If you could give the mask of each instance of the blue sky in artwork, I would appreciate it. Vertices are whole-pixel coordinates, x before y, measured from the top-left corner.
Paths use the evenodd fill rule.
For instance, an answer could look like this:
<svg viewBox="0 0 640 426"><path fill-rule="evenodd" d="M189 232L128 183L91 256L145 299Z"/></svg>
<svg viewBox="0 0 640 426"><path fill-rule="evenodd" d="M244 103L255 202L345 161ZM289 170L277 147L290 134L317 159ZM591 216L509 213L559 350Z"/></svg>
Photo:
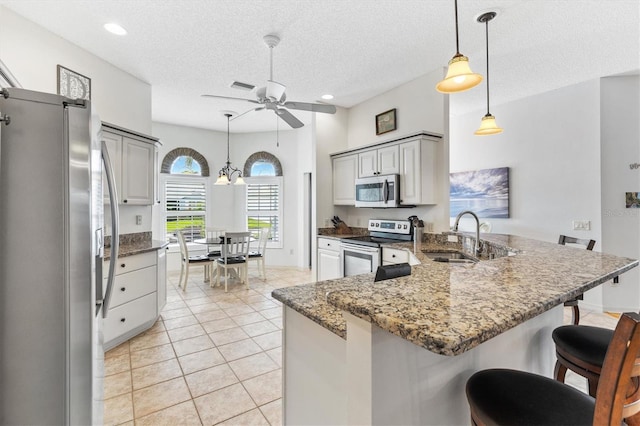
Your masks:
<svg viewBox="0 0 640 426"><path fill-rule="evenodd" d="M450 197L455 199L466 198L488 198L499 199L508 198L509 192L508 167L503 168L487 169L474 171L454 173L450 173Z"/></svg>
<svg viewBox="0 0 640 426"><path fill-rule="evenodd" d="M187 167L187 160L188 156L180 156L174 161L171 167L171 174L182 174L201 175L201 167L199 163L194 159L192 161L191 168Z"/></svg>

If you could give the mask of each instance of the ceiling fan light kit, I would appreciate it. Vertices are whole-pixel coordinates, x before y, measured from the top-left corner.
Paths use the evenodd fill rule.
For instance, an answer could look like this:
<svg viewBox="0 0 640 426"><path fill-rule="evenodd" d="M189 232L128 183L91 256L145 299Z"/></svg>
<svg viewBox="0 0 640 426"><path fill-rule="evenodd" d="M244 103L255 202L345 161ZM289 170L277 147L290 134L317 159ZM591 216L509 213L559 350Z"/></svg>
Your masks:
<svg viewBox="0 0 640 426"><path fill-rule="evenodd" d="M245 184L245 183L242 177L242 172L238 169L232 166L229 157L229 138L230 134L229 129L229 124L232 114L225 112L223 116L227 117L227 158L226 165L221 168L218 174L218 177L214 185L230 185L234 175L238 174L237 175L234 185L241 185Z"/></svg>
<svg viewBox="0 0 640 426"><path fill-rule="evenodd" d="M337 111L334 105L300 102L286 102L286 86L273 80L273 48L279 44L280 38L274 34L269 34L263 37L264 42L270 48L270 72L269 79L264 87L261 87L256 90L256 100L250 99L216 95L204 94L203 97L208 97L243 101L261 105L260 107L255 107L235 118L242 116L249 112L261 110L265 109L274 111L276 115L294 129L302 127L305 124L288 111L288 109L334 114ZM235 81L230 87L238 87L248 91L247 87L256 87L246 83L242 83Z"/></svg>
<svg viewBox="0 0 640 426"><path fill-rule="evenodd" d="M483 78L480 74L477 74L472 71L469 64L468 58L460 53L459 48L458 23L458 17L457 0L454 0L455 10L456 53L449 62L447 73L444 79L436 85L436 91L443 93L455 93L464 91L472 88L479 84Z"/></svg>
<svg viewBox="0 0 640 426"><path fill-rule="evenodd" d="M486 72L487 78L486 82L487 98L487 113L482 118L480 127L473 133L476 135L489 135L502 133L503 129L498 126L493 115L490 114L489 107L489 52L488 29L488 23L497 16L496 12L485 12L477 18L477 21L485 24L486 36Z"/></svg>

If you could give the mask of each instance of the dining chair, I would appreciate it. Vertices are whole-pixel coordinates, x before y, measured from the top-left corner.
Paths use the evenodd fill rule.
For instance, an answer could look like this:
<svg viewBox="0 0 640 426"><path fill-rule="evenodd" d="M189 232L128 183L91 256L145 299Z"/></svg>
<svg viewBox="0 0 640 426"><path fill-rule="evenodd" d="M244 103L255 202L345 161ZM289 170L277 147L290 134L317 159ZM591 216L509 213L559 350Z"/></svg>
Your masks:
<svg viewBox="0 0 640 426"><path fill-rule="evenodd" d="M638 357L640 348L640 316L636 313L624 313L618 322L605 358L600 382L595 399L575 388L546 377L526 372L504 369L483 370L472 375L467 382L466 391L473 425L514 425L518 424L539 425L621 425L624 418L627 425L637 424L640 408L638 401L640 370L640 361Z"/></svg>
<svg viewBox="0 0 640 426"><path fill-rule="evenodd" d="M259 275L261 279L266 280L265 258L266 256L266 246L269 238L270 232L270 228L266 227L264 228L260 228L258 239L258 243L257 250L249 251L248 256L249 261L255 261L258 263Z"/></svg>
<svg viewBox="0 0 640 426"><path fill-rule="evenodd" d="M187 244L182 229L177 232L178 241L180 246L181 260L181 269L179 283L179 287L182 287L183 291L186 291L188 280L190 267L194 265L200 265L204 267L205 275L209 274L209 280L211 283L211 272L213 265L213 260L206 255L189 256Z"/></svg>
<svg viewBox="0 0 640 426"><path fill-rule="evenodd" d="M221 228L210 227L206 227L205 233L206 237L208 254L211 257L219 257L221 254L222 237L223 237L225 233L225 229ZM208 243L214 241L218 243Z"/></svg>
<svg viewBox="0 0 640 426"><path fill-rule="evenodd" d="M221 269L224 269L225 275L225 292L228 292L229 270L234 269L239 279L248 287L248 262L249 244L251 235L250 232L226 232L222 244L221 257L216 260L217 266L216 286L220 284Z"/></svg>
<svg viewBox="0 0 640 426"><path fill-rule="evenodd" d="M592 250L596 243L596 241L592 239L582 239L561 235L560 234L558 244L562 245L571 244L583 246L587 250ZM579 300L583 300L583 294L580 294L573 299L565 302L563 306L572 308L572 323L578 326L580 317L579 304Z"/></svg>

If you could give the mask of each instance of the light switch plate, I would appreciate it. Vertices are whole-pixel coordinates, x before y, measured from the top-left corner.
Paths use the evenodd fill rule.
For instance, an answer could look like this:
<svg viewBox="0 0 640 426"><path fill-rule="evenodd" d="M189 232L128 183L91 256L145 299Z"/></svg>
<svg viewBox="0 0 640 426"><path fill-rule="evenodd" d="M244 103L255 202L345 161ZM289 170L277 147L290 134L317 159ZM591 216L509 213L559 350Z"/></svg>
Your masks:
<svg viewBox="0 0 640 426"><path fill-rule="evenodd" d="M136 225L141 225L142 223L142 215L136 215Z"/></svg>
<svg viewBox="0 0 640 426"><path fill-rule="evenodd" d="M584 230L586 231L590 230L590 221L588 220L575 220L572 222L573 226L573 230Z"/></svg>

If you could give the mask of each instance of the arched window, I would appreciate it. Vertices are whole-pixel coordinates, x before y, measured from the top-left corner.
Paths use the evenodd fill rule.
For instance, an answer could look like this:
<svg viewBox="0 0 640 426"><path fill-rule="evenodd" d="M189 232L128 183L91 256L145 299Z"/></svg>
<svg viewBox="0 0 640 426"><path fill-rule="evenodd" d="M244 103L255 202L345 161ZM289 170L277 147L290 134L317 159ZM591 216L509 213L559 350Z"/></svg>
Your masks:
<svg viewBox="0 0 640 426"><path fill-rule="evenodd" d="M282 176L282 168L279 160L274 155L264 151L253 153L246 161L243 170L243 176L247 177L266 176Z"/></svg>
<svg viewBox="0 0 640 426"><path fill-rule="evenodd" d="M210 176L209 166L207 160L197 151L193 149L184 147L174 149L166 154L161 165L161 173L174 174L185 174L198 175L207 177ZM196 165L199 169L200 173L194 173Z"/></svg>
<svg viewBox="0 0 640 426"><path fill-rule="evenodd" d="M269 247L282 247L282 238L280 227L282 220L282 167L278 158L267 152L261 151L253 154L246 160L243 172L246 183L246 217L248 230L257 232L260 228L270 227Z"/></svg>
<svg viewBox="0 0 640 426"><path fill-rule="evenodd" d="M166 240L173 243L177 242L177 232L182 230L188 242L205 235L207 203L207 179L203 178L209 175L209 167L205 158L198 152L190 148L183 147L172 150L164 157L161 167L161 172L171 174L166 179L164 185L164 201Z"/></svg>

